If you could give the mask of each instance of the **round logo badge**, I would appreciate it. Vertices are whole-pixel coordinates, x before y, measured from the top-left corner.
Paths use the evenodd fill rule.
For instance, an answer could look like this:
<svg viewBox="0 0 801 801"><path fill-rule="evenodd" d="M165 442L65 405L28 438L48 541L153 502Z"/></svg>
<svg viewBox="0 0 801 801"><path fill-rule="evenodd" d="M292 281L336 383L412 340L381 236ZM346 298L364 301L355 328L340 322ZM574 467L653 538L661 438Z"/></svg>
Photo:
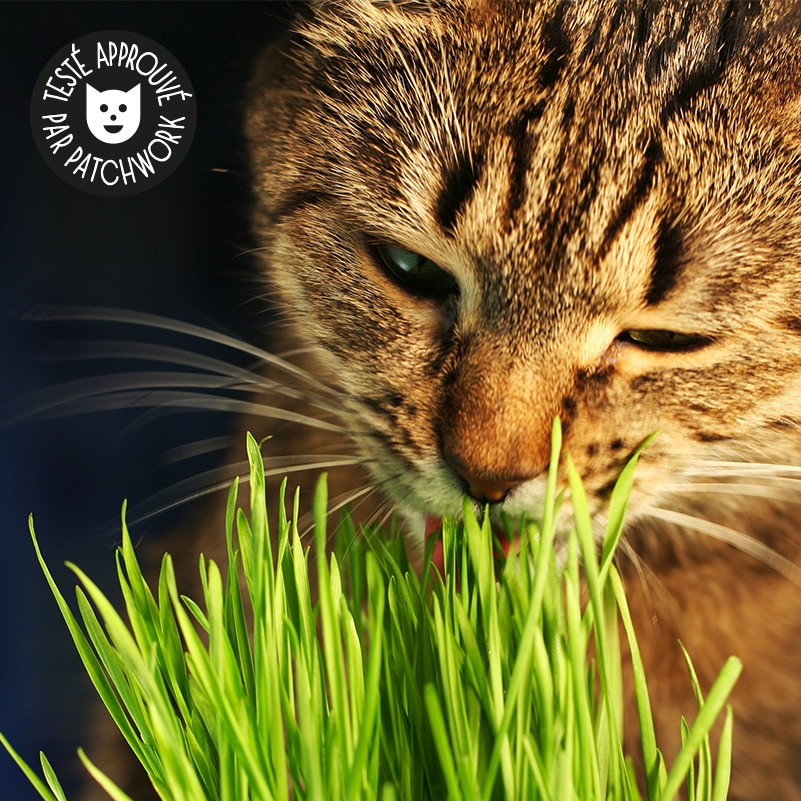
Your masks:
<svg viewBox="0 0 801 801"><path fill-rule="evenodd" d="M43 158L57 175L74 187L95 195L115 197L137 194L159 184L177 168L190 147L196 125L196 106L193 88L185 71L169 51L149 38L126 31L103 31L83 36L67 44L48 63L36 83L31 104L31 122L34 139Z"/></svg>

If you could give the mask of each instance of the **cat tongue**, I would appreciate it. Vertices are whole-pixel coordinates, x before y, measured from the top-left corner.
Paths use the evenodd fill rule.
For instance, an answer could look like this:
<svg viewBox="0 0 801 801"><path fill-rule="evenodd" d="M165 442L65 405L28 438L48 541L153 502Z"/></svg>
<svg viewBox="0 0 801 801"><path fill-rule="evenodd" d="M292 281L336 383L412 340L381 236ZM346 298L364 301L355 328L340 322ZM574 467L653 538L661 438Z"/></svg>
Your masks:
<svg viewBox="0 0 801 801"><path fill-rule="evenodd" d="M441 518L436 516L428 516L426 520L425 533L426 541L429 536L436 535L437 539L432 554L432 563L439 571L441 575L445 574L443 545L441 537L437 534L441 529ZM509 553L510 548L514 546L517 551L519 547L519 537L516 533L511 541L502 527L496 526L494 531L497 544L493 543L493 548L497 568L499 560L501 565Z"/></svg>

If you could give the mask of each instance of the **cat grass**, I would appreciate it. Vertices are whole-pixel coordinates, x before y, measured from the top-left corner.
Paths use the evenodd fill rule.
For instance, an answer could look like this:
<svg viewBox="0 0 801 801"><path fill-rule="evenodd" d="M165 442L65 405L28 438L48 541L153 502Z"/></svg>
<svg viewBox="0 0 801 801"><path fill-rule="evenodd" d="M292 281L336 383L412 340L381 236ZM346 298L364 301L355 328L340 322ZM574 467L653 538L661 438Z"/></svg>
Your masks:
<svg viewBox="0 0 801 801"><path fill-rule="evenodd" d="M421 575L410 568L398 533L367 530L359 537L346 516L330 558L313 558L285 513L283 487L277 536L268 532L263 464L257 443L248 437L250 510L238 509L236 482L227 503L227 566L201 559L202 598L180 596L170 555L164 557L155 593L146 584L125 525L117 560L124 605L121 615L78 567L77 616L51 576L31 528L36 554L88 673L125 739L148 773L160 797L172 801L288 801L292 799L355 801L631 800L668 801L684 787L689 800L724 801L731 762L732 714L725 702L740 672L740 662L730 658L705 697L687 660L699 707L692 723L677 719L684 745L672 766L665 765L656 744L646 682L614 557L637 455L623 472L611 500L605 537L599 554L581 482L567 460L575 527L564 545L557 543L555 519L560 502L552 469L541 521L520 525L520 548L496 568L491 529L465 505L463 524L443 520L444 577L433 567L430 545ZM621 631L632 653L645 779L640 787L622 743ZM66 797L44 754L39 775L22 761L2 734L0 739L44 800L61 801ZM314 553L326 554L327 488L323 479L314 494ZM88 771L116 801L129 799L80 751ZM708 733L721 714L725 722L714 759ZM557 464L561 432L553 431L553 464Z"/></svg>

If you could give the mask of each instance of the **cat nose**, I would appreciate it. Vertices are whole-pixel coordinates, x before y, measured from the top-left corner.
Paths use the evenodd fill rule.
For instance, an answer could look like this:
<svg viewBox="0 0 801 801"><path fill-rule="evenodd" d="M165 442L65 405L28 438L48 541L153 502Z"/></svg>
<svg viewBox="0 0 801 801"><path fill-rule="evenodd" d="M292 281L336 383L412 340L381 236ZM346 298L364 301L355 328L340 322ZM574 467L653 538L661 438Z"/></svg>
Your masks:
<svg viewBox="0 0 801 801"><path fill-rule="evenodd" d="M508 478L492 479L479 477L464 470L458 470L459 474L467 486L468 494L475 500L481 503L499 503L506 499L512 490L524 480Z"/></svg>

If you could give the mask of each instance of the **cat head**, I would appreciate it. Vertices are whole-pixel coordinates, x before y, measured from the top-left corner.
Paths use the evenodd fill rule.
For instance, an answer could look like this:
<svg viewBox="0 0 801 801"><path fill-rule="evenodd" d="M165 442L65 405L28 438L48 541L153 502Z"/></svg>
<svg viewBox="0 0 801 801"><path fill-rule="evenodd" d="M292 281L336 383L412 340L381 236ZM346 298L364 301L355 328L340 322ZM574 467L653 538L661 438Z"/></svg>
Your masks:
<svg viewBox="0 0 801 801"><path fill-rule="evenodd" d="M801 64L798 14L785 7L786 16L755 3L619 4L540 2L375 3L353 0L321 5L266 56L255 83L248 126L256 197L256 223L268 276L308 341L347 397L345 414L379 482L409 518L459 513L464 492L514 514L538 509L549 459L552 420L561 417L565 444L597 505L601 505L627 456L654 430L662 432L644 456L632 503L644 508L664 491L676 472L710 458L759 453L801 415Z"/></svg>
<svg viewBox="0 0 801 801"><path fill-rule="evenodd" d="M139 83L128 91L112 90L99 91L87 82L86 87L86 122L91 133L100 141L109 144L117 144L129 140L138 130L140 122L140 98L141 92Z"/></svg>

